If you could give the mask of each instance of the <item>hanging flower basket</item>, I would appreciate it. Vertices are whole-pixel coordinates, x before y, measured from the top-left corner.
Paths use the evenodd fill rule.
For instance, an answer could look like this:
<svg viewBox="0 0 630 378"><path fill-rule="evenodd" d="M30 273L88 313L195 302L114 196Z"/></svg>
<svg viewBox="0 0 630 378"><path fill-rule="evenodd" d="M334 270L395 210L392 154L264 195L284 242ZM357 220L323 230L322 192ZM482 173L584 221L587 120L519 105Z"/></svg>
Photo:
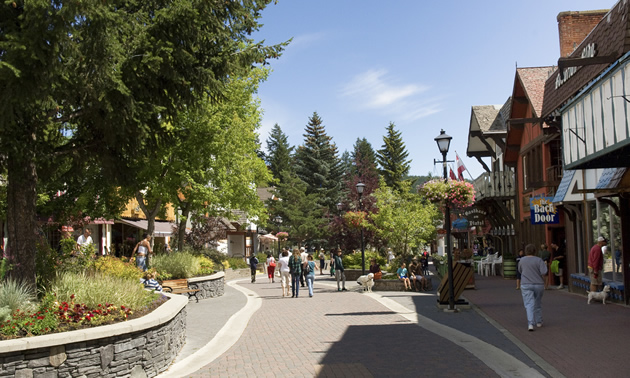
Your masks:
<svg viewBox="0 0 630 378"><path fill-rule="evenodd" d="M278 232L276 235L279 241L285 241L287 240L289 235L288 234L287 232Z"/></svg>
<svg viewBox="0 0 630 378"><path fill-rule="evenodd" d="M475 198L475 192L472 184L464 181L451 180L445 181L441 179L436 179L426 182L420 189L420 194L432 202L441 207L448 203L451 206L455 208L465 208L473 205Z"/></svg>
<svg viewBox="0 0 630 378"><path fill-rule="evenodd" d="M349 228L354 229L358 229L364 226L365 221L366 223L367 213L364 211L350 211L345 213L343 217L345 221Z"/></svg>

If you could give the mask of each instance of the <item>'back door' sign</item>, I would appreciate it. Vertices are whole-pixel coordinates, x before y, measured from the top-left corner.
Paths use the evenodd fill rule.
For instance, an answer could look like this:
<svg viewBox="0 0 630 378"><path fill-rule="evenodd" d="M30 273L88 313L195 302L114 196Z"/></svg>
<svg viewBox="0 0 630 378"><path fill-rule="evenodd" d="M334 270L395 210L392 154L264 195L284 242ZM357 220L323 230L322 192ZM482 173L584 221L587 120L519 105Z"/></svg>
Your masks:
<svg viewBox="0 0 630 378"><path fill-rule="evenodd" d="M559 224L559 218L558 209L554 206L553 201L553 197L537 197L535 198L530 198L530 206L531 224L535 225L540 224Z"/></svg>

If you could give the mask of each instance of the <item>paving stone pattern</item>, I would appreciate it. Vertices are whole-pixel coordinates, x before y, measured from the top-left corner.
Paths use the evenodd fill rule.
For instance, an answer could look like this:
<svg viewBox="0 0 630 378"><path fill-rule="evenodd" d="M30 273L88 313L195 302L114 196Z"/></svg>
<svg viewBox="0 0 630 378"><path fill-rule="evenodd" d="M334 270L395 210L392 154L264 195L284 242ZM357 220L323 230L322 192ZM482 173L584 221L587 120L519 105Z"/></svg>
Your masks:
<svg viewBox="0 0 630 378"><path fill-rule="evenodd" d="M408 376L491 377L497 374L464 349L410 322L367 296L356 291L338 292L334 288L317 284L314 297L309 298L307 288L300 288L300 298L282 298L279 283L240 283L245 287L254 291L263 298L262 308L254 314L239 341L224 354L192 376L197 377L360 377Z"/></svg>

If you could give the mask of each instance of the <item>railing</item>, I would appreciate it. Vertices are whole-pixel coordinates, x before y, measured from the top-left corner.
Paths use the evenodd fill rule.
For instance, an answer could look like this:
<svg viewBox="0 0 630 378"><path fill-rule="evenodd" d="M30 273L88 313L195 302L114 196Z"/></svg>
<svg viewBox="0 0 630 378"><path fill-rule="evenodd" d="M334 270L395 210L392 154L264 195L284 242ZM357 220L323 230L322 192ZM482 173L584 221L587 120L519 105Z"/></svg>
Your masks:
<svg viewBox="0 0 630 378"><path fill-rule="evenodd" d="M497 172L486 172L484 173L474 180L473 184L476 194L476 200L480 200L486 198L507 197L511 197L515 195L515 186L514 173L511 171L499 171Z"/></svg>

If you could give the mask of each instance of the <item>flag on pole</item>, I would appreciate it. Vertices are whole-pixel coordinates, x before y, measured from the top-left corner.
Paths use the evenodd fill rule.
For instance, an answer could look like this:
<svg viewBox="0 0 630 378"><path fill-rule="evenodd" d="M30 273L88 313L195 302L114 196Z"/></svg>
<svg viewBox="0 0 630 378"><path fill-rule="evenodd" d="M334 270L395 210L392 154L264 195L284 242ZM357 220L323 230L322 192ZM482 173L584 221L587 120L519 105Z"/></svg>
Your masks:
<svg viewBox="0 0 630 378"><path fill-rule="evenodd" d="M451 179L453 180L457 180L456 176L453 170L451 169L453 168L449 168L449 172L450 170L449 174Z"/></svg>
<svg viewBox="0 0 630 378"><path fill-rule="evenodd" d="M456 153L457 174L459 181L464 181L463 171L467 170L463 162L460 158L458 154Z"/></svg>

